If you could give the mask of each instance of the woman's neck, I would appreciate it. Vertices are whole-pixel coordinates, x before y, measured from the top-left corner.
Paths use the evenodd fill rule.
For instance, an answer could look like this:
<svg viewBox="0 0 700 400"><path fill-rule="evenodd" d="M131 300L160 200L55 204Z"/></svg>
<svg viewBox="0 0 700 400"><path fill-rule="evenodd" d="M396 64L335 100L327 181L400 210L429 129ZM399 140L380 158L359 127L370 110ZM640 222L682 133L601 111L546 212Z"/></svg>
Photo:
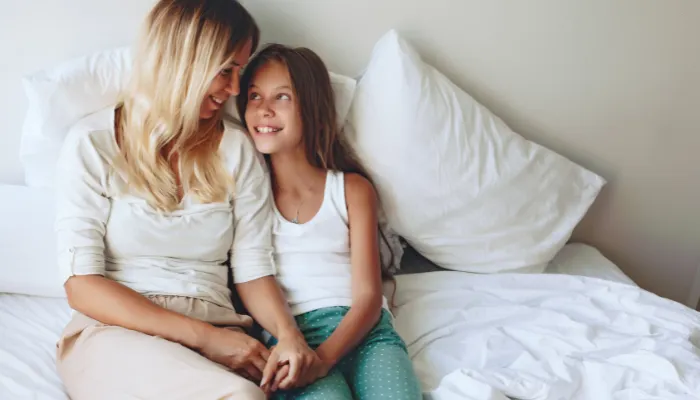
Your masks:
<svg viewBox="0 0 700 400"><path fill-rule="evenodd" d="M325 177L325 171L310 164L307 159L303 149L297 151L273 154L270 157L271 170L274 184L280 189L287 191L303 192L308 190L318 180Z"/></svg>

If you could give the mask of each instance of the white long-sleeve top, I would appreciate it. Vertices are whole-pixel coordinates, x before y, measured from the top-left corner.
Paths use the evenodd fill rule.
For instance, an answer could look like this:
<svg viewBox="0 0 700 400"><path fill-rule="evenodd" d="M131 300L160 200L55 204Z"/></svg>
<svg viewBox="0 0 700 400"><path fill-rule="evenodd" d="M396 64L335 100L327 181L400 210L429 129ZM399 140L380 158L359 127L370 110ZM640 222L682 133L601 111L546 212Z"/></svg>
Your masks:
<svg viewBox="0 0 700 400"><path fill-rule="evenodd" d="M185 195L178 211L159 213L149 206L143 198L118 192L121 177L112 166L119 151L115 138L113 107L85 117L70 130L58 162L56 187L57 203L56 231L59 268L65 280L74 275L98 274L121 283L144 295L176 295L203 299L225 307L232 307L227 281L229 270L225 264L230 254L234 283L241 283L274 274L271 228L274 214L268 175L264 164L247 135L234 124L227 121L219 150L222 159L235 182L235 190L226 202L202 204L189 194Z"/></svg>

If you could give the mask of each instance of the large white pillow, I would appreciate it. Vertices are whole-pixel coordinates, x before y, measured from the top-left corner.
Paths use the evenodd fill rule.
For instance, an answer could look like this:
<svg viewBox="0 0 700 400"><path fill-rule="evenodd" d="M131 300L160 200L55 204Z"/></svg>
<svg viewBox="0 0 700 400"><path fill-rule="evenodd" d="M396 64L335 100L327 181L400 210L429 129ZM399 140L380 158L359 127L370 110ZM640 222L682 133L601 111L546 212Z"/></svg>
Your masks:
<svg viewBox="0 0 700 400"><path fill-rule="evenodd" d="M444 268L480 273L511 272L542 272L548 263L563 246L605 183L604 179L561 156L516 134L500 119L451 82L435 68L423 62L420 57L393 29L376 43L367 69L358 83L346 126L349 141L375 180L391 227L425 257Z"/></svg>
<svg viewBox="0 0 700 400"><path fill-rule="evenodd" d="M36 72L23 78L24 89L28 100L28 107L23 127L20 154L25 173L25 181L27 185L37 187L53 187L54 171L60 149L70 126L85 116L102 109L116 102L121 91L125 87L132 62L131 54L128 48L120 48L100 52L70 60L57 66Z"/></svg>
<svg viewBox="0 0 700 400"><path fill-rule="evenodd" d="M23 79L24 88L29 104L23 128L20 153L25 173L25 184L34 187L53 187L54 177L54 169L61 146L70 126L85 116L116 103L120 93L126 86L132 64L131 50L127 46L99 52L70 60L54 67L31 74ZM352 78L331 72L331 82L334 88L337 112L340 124L344 122L354 94L356 81ZM230 99L225 106L225 112L233 117L238 118L235 106L235 99Z"/></svg>
<svg viewBox="0 0 700 400"><path fill-rule="evenodd" d="M11 185L0 185L0 246L0 292L25 294L52 297L65 297L59 272L57 267L54 230L55 212L55 202L52 190Z"/></svg>

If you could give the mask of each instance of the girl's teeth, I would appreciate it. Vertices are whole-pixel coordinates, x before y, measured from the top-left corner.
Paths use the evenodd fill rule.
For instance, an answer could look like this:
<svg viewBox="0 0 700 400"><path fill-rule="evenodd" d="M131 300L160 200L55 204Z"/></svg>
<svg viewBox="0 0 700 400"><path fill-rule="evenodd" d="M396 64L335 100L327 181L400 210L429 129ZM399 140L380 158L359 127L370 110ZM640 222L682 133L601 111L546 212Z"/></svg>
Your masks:
<svg viewBox="0 0 700 400"><path fill-rule="evenodd" d="M277 132L281 129L277 128L267 127L258 127L257 130L260 133L268 133Z"/></svg>
<svg viewBox="0 0 700 400"><path fill-rule="evenodd" d="M221 100L212 96L213 97L211 97L214 102L218 104L222 104L223 102L223 100Z"/></svg>

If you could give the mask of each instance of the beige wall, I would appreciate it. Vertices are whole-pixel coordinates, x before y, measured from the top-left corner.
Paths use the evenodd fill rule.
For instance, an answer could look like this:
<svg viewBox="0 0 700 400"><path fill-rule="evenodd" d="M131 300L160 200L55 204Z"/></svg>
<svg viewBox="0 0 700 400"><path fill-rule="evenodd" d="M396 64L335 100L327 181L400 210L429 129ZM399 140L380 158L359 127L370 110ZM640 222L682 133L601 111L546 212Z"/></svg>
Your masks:
<svg viewBox="0 0 700 400"><path fill-rule="evenodd" d="M575 234L575 239L593 244L645 288L686 303L696 271L700 266L700 63L700 2L689 0L623 0L537 0L521 1L499 0L348 0L302 1L242 0L262 25L264 40L309 46L320 53L334 70L355 76L366 64L374 41L389 28L395 27L416 46L426 58L525 136L547 146L606 177L610 182Z"/></svg>
<svg viewBox="0 0 700 400"><path fill-rule="evenodd" d="M356 75L366 64L374 41L389 28L398 28L431 62L525 136L559 152L606 177L610 182L574 236L597 246L642 286L679 301L687 301L700 258L700 83L700 2L693 0L351 0L241 0L258 19L264 31L264 39L306 45L318 51L335 71ZM84 53L129 43L152 0L43 0L21 1L0 0L0 53L3 61L0 87L0 182L21 182L22 176L18 155L20 128L26 105L19 78L25 73Z"/></svg>

